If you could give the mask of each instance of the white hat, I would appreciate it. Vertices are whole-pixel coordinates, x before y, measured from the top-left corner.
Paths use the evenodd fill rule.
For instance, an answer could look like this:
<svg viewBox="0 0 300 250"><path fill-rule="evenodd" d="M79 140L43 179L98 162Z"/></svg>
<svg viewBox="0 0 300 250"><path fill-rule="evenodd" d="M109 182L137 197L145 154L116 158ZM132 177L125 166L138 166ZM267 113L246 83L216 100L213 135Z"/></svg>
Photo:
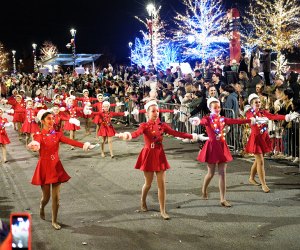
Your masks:
<svg viewBox="0 0 300 250"><path fill-rule="evenodd" d="M37 116L38 120L41 121L41 119L44 114L44 113L48 112L48 110L42 109L38 111Z"/></svg>
<svg viewBox="0 0 300 250"><path fill-rule="evenodd" d="M22 96L19 94L18 94L14 97L20 97L22 100Z"/></svg>
<svg viewBox="0 0 300 250"><path fill-rule="evenodd" d="M102 106L109 106L110 108L110 102L106 101L105 100L102 104Z"/></svg>
<svg viewBox="0 0 300 250"><path fill-rule="evenodd" d="M61 85L61 88L65 88L66 89L67 88L66 85Z"/></svg>
<svg viewBox="0 0 300 250"><path fill-rule="evenodd" d="M20 89L19 92L24 92L25 94L25 90L24 89Z"/></svg>
<svg viewBox="0 0 300 250"><path fill-rule="evenodd" d="M154 100L152 100L148 102L144 105L145 110L148 111L149 107L154 105L157 106L158 106L157 102Z"/></svg>
<svg viewBox="0 0 300 250"><path fill-rule="evenodd" d="M26 97L25 102L32 101L33 101L31 97Z"/></svg>
<svg viewBox="0 0 300 250"><path fill-rule="evenodd" d="M53 97L53 99L56 99L57 96L59 96L59 94L55 94Z"/></svg>
<svg viewBox="0 0 300 250"><path fill-rule="evenodd" d="M76 92L74 91L76 90L73 89L69 90L69 92L70 96L72 92Z"/></svg>
<svg viewBox="0 0 300 250"><path fill-rule="evenodd" d="M83 95L86 91L87 92L89 93L88 89L83 89L83 93L82 91Z"/></svg>
<svg viewBox="0 0 300 250"><path fill-rule="evenodd" d="M97 93L97 98L101 97L99 96L103 97L103 94L99 93L98 95Z"/></svg>
<svg viewBox="0 0 300 250"><path fill-rule="evenodd" d="M248 103L251 104L251 101L254 99L259 98L259 96L257 94L253 93L249 95L248 99Z"/></svg>
<svg viewBox="0 0 300 250"><path fill-rule="evenodd" d="M217 98L213 97L209 98L207 101L207 106L209 110L210 108L210 104L213 102L218 102L220 105L220 102Z"/></svg>

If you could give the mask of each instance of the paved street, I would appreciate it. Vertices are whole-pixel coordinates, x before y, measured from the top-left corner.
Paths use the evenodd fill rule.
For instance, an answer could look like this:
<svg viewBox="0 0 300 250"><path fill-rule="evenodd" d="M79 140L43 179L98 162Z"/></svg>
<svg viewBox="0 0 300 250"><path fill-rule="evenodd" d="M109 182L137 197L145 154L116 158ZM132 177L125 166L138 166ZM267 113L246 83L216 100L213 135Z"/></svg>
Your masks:
<svg viewBox="0 0 300 250"><path fill-rule="evenodd" d="M39 187L29 184L37 162L37 154L25 150L24 141L18 141L16 132L9 128L8 133L12 142L8 147L8 163L0 166L0 217L8 220L10 213L14 211L29 211L32 215L32 249L139 249L300 249L300 175L293 174L298 171L297 166L289 166L287 162L278 163L271 161L266 162L267 180L272 193L264 194L259 187L251 186L247 182L252 159L236 159L229 164L227 180L228 191L227 198L232 204L233 208L224 208L219 205L218 176L213 179L209 189L209 201L200 200L200 189L206 170L205 165L195 161L198 151L198 144L183 143L175 138L165 138L165 149L171 168L167 173L167 209L172 220L164 221L159 217L156 182L154 182L148 198L148 207L152 210L146 213L139 212L140 193L143 182L143 173L133 168L139 152L143 145L142 138L128 142L114 139L114 145L116 158L110 160L109 153L105 159L100 157L100 149L85 153L81 149L69 150L70 146L66 145L61 146L60 154L64 167L72 178L68 183L62 184L61 195L61 206L59 212L59 220L63 230L57 231L51 227L51 200L46 209L46 221L39 219L39 203L41 192ZM92 136L84 137L81 131L77 136L77 140L95 142ZM122 126L118 131L125 131Z"/></svg>

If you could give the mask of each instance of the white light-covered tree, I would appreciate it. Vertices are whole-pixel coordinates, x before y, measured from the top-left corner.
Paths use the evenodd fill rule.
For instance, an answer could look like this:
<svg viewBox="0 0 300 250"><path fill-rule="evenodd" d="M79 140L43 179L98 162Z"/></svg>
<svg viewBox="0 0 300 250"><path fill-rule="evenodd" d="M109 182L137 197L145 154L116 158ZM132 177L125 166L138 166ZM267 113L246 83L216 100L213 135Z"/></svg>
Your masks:
<svg viewBox="0 0 300 250"><path fill-rule="evenodd" d="M246 21L251 25L254 32L254 36L249 38L250 42L257 44L260 48L270 49L277 53L277 62L275 62L277 74L279 74L285 70L283 62L287 63L285 58L281 57L284 50L292 50L294 47L299 46L300 36L300 5L299 0L274 0L269 1L261 0L256 0L251 2L249 9L247 13Z"/></svg>
<svg viewBox="0 0 300 250"><path fill-rule="evenodd" d="M8 61L8 54L5 50L4 46L2 42L0 42L0 73L6 72L8 69L7 65Z"/></svg>
<svg viewBox="0 0 300 250"><path fill-rule="evenodd" d="M131 51L131 61L136 64L140 66L145 65L143 66L147 67L151 64L150 51L150 41L151 40L147 39L147 35L142 32L143 35L142 38L135 38L134 46L133 47Z"/></svg>
<svg viewBox="0 0 300 250"><path fill-rule="evenodd" d="M58 52L56 45L55 45L50 41L45 41L43 44L41 50L40 48L41 58L42 62L52 58L56 56Z"/></svg>
<svg viewBox="0 0 300 250"><path fill-rule="evenodd" d="M164 70L169 67L170 67L171 63L174 63L179 61L180 47L173 42L168 41L163 44L160 45L160 61L158 65L157 66L158 69Z"/></svg>
<svg viewBox="0 0 300 250"><path fill-rule="evenodd" d="M217 48L213 50L208 49L214 44L221 43L229 43L229 41L225 34L226 14L223 8L222 0L182 0L186 8L185 14L177 13L175 19L179 30L175 31L176 36L185 48L185 55L197 58L202 58L215 57Z"/></svg>

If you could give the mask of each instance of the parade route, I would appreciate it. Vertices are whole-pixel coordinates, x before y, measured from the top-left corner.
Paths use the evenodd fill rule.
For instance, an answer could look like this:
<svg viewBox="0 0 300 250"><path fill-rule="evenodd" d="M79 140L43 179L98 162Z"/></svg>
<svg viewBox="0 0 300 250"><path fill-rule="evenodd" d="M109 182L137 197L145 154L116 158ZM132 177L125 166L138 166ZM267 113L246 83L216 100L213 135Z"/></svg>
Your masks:
<svg viewBox="0 0 300 250"><path fill-rule="evenodd" d="M205 165L197 162L198 144L184 143L174 138L165 137L164 148L171 167L167 174L167 210L171 218L168 222L160 218L156 182L155 180L148 196L148 213L139 212L141 188L144 180L142 172L133 168L143 144L143 137L127 142L114 138L114 153L116 157L111 159L106 145L106 158L101 157L99 148L86 153L78 148L71 150L69 145L61 145L60 150L61 159L66 171L72 177L68 183L62 184L58 222L62 225L62 230L54 230L51 225L51 199L46 208L46 221L41 220L39 216L40 187L29 184L38 159L38 154L25 150L24 140L18 141L17 132L11 128L7 129L11 142L8 146L8 163L0 165L0 217L7 222L12 211L26 211L32 214L32 249L46 250L68 249L72 250L81 249L249 249L299 249L300 241L300 175L295 174L298 170L297 166L288 166L286 162L280 163L267 160L266 174L271 193L263 193L260 187L252 186L248 182L251 158L244 159L236 158L229 165L227 173L227 198L233 206L229 208L220 207L217 174L209 185L209 200L202 200L200 190L206 171ZM95 143L94 133L85 137L82 129L76 136L77 140ZM116 131L126 131L123 126Z"/></svg>

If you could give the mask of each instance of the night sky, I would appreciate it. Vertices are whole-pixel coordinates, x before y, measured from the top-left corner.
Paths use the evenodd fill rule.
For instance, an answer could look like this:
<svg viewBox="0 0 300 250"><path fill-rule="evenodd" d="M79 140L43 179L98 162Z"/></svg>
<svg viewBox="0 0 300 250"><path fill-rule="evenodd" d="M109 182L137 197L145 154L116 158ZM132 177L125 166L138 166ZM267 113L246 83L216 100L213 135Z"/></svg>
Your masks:
<svg viewBox="0 0 300 250"><path fill-rule="evenodd" d="M105 54L120 62L126 61L129 54L128 42L133 41L135 37L139 35L139 30L144 29L144 25L133 17L138 16L144 19L147 15L146 6L149 1L143 0L98 0L80 1L52 0L48 1L40 0L19 0L17 1L6 1L2 5L0 18L1 22L0 29L0 40L10 52L14 48L17 52L16 56L19 58L25 58L31 56L32 50L32 42L37 43L39 47L46 40L52 41L57 46L60 53L72 53L65 46L70 40L71 36L69 30L74 27L77 31L76 38L77 53L98 53ZM182 0L163 0L152 2L162 6L161 18L167 22L171 22L177 11L184 13L185 9L182 4ZM226 9L238 2L245 2L242 0L224 0Z"/></svg>

